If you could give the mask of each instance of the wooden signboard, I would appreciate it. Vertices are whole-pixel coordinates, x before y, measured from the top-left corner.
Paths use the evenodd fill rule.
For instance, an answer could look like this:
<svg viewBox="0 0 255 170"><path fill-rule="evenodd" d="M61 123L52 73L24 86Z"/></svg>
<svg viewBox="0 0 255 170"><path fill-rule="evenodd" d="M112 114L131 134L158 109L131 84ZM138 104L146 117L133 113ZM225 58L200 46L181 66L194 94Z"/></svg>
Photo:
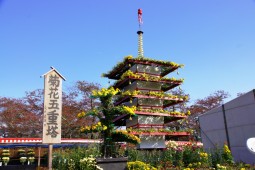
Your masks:
<svg viewBox="0 0 255 170"><path fill-rule="evenodd" d="M61 143L61 127L62 107L62 80L66 79L54 68L52 66L50 71L43 75L44 77L44 107L43 128L43 134L42 143L49 144Z"/></svg>

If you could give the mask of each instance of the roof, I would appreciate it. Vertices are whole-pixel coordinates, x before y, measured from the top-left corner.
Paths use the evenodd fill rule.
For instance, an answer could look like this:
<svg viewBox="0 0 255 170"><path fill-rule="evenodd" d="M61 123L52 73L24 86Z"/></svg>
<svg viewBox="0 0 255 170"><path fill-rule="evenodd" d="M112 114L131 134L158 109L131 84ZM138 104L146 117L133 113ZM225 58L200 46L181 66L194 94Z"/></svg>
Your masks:
<svg viewBox="0 0 255 170"><path fill-rule="evenodd" d="M51 70L41 76L42 77L43 77L53 71L54 71L65 81L66 81L65 77L60 74L52 65L51 68L50 66Z"/></svg>

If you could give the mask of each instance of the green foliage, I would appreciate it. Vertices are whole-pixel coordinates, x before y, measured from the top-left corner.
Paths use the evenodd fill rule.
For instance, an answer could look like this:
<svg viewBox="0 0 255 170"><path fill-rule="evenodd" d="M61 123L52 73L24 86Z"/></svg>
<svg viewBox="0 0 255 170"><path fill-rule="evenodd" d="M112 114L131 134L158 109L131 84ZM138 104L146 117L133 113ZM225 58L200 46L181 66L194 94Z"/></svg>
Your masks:
<svg viewBox="0 0 255 170"><path fill-rule="evenodd" d="M188 145L184 147L183 158L183 162L185 167L196 168L203 168L210 167L211 165L211 155L205 152L203 148L199 147L196 145Z"/></svg>
<svg viewBox="0 0 255 170"><path fill-rule="evenodd" d="M175 153L171 150L161 151L163 150L144 150L128 149L127 151L128 155L128 159L133 162L136 161L141 161L156 167L157 165L158 167L160 163L166 164L170 164L172 165L174 159L177 159L176 153ZM178 161L180 160L175 160Z"/></svg>
<svg viewBox="0 0 255 170"><path fill-rule="evenodd" d="M221 156L222 154L222 150L218 147L214 148L216 149L210 150L211 156L212 166L216 168L217 164L222 164L223 162L223 160Z"/></svg>
<svg viewBox="0 0 255 170"><path fill-rule="evenodd" d="M173 166L173 161L174 163L173 159L174 161L175 151L172 149L168 149L163 152L162 153L162 158L161 156L162 160L160 162L160 167L165 168L169 168Z"/></svg>
<svg viewBox="0 0 255 170"><path fill-rule="evenodd" d="M95 144L92 144L87 147L80 147L62 150L53 153L53 168L57 170L68 170L72 169L79 170L80 168L80 161L81 159L90 157L90 155L94 155L92 156L96 157L100 156L99 145Z"/></svg>
<svg viewBox="0 0 255 170"><path fill-rule="evenodd" d="M224 144L223 148L222 157L225 164L233 164L234 163L232 154L228 147L228 145Z"/></svg>

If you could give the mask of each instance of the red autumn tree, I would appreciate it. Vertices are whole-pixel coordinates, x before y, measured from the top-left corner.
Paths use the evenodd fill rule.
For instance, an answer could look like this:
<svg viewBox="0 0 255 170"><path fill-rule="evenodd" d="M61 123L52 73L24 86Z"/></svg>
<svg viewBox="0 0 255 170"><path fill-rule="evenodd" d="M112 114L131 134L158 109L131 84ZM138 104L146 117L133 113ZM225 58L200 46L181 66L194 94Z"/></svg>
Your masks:
<svg viewBox="0 0 255 170"><path fill-rule="evenodd" d="M62 137L65 138L72 138L79 137L81 136L80 131L80 127L85 124L91 124L95 121L93 117L88 117L87 119L83 120L77 118L77 114L84 110L88 110L98 105L98 101L97 103L94 98L90 98L92 90L100 89L99 88L99 84L89 83L85 81L78 81L74 86L68 89L68 92L63 94L62 125Z"/></svg>
<svg viewBox="0 0 255 170"><path fill-rule="evenodd" d="M37 130L39 130L40 125L40 121L38 121L38 116L32 112L31 113L24 103L25 102L21 99L17 99L9 98L2 97L4 98L0 98L0 117L1 123L0 128L2 129L2 133L7 137L7 133L9 138L10 137L27 137L35 135Z"/></svg>
<svg viewBox="0 0 255 170"><path fill-rule="evenodd" d="M5 134L5 137L14 137L42 137L43 103L43 90L35 90L31 92L27 92L25 97L20 99L10 98L4 97L0 97L0 127L2 131L0 133ZM63 92L62 127L62 138L72 138L80 136L79 129L82 125L86 124L90 124L94 120L91 118L84 120L77 119L77 114L82 110L87 110L97 105L94 99L90 98L91 92L94 89L99 89L99 84L90 83L83 81L77 81L73 86L69 87L67 92Z"/></svg>

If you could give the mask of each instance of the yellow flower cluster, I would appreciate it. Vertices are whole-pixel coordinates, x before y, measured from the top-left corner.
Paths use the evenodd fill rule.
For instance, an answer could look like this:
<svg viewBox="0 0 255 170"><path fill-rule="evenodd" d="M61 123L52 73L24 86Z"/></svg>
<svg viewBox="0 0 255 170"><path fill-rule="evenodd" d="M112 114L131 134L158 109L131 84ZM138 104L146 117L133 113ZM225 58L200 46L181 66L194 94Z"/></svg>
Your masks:
<svg viewBox="0 0 255 170"><path fill-rule="evenodd" d="M185 168L182 170L194 170L194 168Z"/></svg>
<svg viewBox="0 0 255 170"><path fill-rule="evenodd" d="M227 168L228 167L218 164L216 165L217 169L218 170L226 170Z"/></svg>
<svg viewBox="0 0 255 170"><path fill-rule="evenodd" d="M100 90L94 90L93 89L92 94L94 97L98 97L111 96L115 95L119 92L121 91L119 89L115 89L112 87L108 88L107 90L107 88L103 88Z"/></svg>
<svg viewBox="0 0 255 170"><path fill-rule="evenodd" d="M191 116L191 112L188 110L186 114L189 116L190 114Z"/></svg>
<svg viewBox="0 0 255 170"><path fill-rule="evenodd" d="M187 113L175 111L170 111L162 109L145 109L141 107L137 108L136 111L139 111L153 113L162 113L170 115L183 116L187 115L188 116L192 113L189 111L185 112Z"/></svg>
<svg viewBox="0 0 255 170"><path fill-rule="evenodd" d="M196 163L191 163L187 166L190 168L197 168L201 166L203 164L200 162L194 162Z"/></svg>
<svg viewBox="0 0 255 170"><path fill-rule="evenodd" d="M141 142L139 137L136 136L132 134L125 130L116 130L115 133L117 134L121 134L127 137L129 140L136 141L136 143L140 143Z"/></svg>
<svg viewBox="0 0 255 170"><path fill-rule="evenodd" d="M139 91L136 90L132 91L127 90L127 91L122 92L121 95L126 96L134 96L139 94Z"/></svg>
<svg viewBox="0 0 255 170"><path fill-rule="evenodd" d="M169 142L168 140L167 147L169 149L177 149L178 145L179 144L175 141L170 140Z"/></svg>
<svg viewBox="0 0 255 170"><path fill-rule="evenodd" d="M204 163L208 162L209 156L206 152L200 152L199 155L200 157L200 161Z"/></svg>
<svg viewBox="0 0 255 170"><path fill-rule="evenodd" d="M148 74L145 73L141 74L134 73L130 70L128 70L124 73L123 73L119 81L123 80L128 77L130 77L136 79L143 79L147 81L162 81L160 80L167 81L173 81L182 82L185 80L183 79L177 79L173 77L174 78L162 77L156 76L152 76Z"/></svg>
<svg viewBox="0 0 255 170"><path fill-rule="evenodd" d="M178 96L170 94L164 93L164 92L148 91L150 92L136 90L132 91L127 90L127 91L122 92L121 95L122 96L129 96L144 95L153 96L161 98L166 97L174 99L179 99L188 100L188 96Z"/></svg>
<svg viewBox="0 0 255 170"><path fill-rule="evenodd" d="M143 162L139 161L134 161L136 162L128 162L127 168L129 169L127 170L157 170L157 168L153 167L149 164L147 164Z"/></svg>
<svg viewBox="0 0 255 170"><path fill-rule="evenodd" d="M81 127L80 132L86 132L84 133L89 132L95 132L107 130L107 126L101 124L101 122L98 122L98 123L94 125Z"/></svg>
<svg viewBox="0 0 255 170"><path fill-rule="evenodd" d="M202 152L198 154L201 156L199 157L204 158L208 158L208 154L206 152Z"/></svg>
<svg viewBox="0 0 255 170"><path fill-rule="evenodd" d="M231 152L226 144L224 144L224 152L228 154L231 154Z"/></svg>
<svg viewBox="0 0 255 170"><path fill-rule="evenodd" d="M89 110L88 112L81 111L83 112L78 113L77 116L78 118L82 118L86 116L92 115L93 116L97 116L99 111L96 109L91 109L93 110Z"/></svg>
<svg viewBox="0 0 255 170"><path fill-rule="evenodd" d="M81 113L78 113L77 117L80 118L84 117L86 114L83 110Z"/></svg>
<svg viewBox="0 0 255 170"><path fill-rule="evenodd" d="M130 115L135 115L135 112L134 111L136 110L136 106L129 107L127 106L123 106L124 112L129 114Z"/></svg>
<svg viewBox="0 0 255 170"><path fill-rule="evenodd" d="M129 60L133 58L130 54L129 56L124 57L124 60Z"/></svg>
<svg viewBox="0 0 255 170"><path fill-rule="evenodd" d="M122 80L126 78L127 77L140 78L140 75L134 73L130 70L126 71L126 72L122 74L121 79Z"/></svg>

